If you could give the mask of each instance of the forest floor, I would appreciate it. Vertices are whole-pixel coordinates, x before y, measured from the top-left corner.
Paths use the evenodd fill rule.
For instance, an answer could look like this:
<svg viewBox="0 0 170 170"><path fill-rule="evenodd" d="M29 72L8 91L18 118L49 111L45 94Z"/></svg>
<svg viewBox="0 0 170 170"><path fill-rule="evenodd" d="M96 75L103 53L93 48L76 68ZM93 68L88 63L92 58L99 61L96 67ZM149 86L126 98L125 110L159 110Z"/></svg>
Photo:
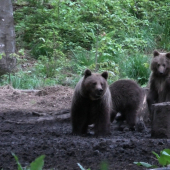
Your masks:
<svg viewBox="0 0 170 170"><path fill-rule="evenodd" d="M141 161L153 164L157 164L157 161L151 152L154 151L158 153L165 148L170 148L170 140L166 139L152 139L150 133L150 128L148 124L147 131L142 132L130 131L126 128L118 130L116 122L113 122L111 126L111 135L106 137L84 136L73 136L71 133L70 114L64 110L70 108L73 93L73 89L64 86L48 87L38 90L18 90L14 89L9 86L0 87L0 146L1 150L0 155L0 169L7 170L16 170L17 168L16 162L11 152L15 153L18 157L21 164L24 167L28 166L37 157L44 154L46 156L45 159L44 169L63 170L81 170L76 163L80 163L85 169L89 168L92 170L99 170L102 162L108 163L108 170L141 170L146 168L139 167L133 164L134 161Z"/></svg>

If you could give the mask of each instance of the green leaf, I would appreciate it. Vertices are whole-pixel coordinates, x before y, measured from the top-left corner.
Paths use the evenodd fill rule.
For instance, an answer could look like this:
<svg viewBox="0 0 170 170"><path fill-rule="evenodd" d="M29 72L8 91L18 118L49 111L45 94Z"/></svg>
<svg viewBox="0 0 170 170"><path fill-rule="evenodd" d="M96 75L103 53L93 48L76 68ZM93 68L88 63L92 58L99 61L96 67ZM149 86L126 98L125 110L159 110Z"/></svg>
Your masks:
<svg viewBox="0 0 170 170"><path fill-rule="evenodd" d="M170 149L166 149L162 150L164 151L170 155Z"/></svg>
<svg viewBox="0 0 170 170"><path fill-rule="evenodd" d="M164 156L170 157L170 153L169 155L166 151L163 150L161 154L166 155Z"/></svg>
<svg viewBox="0 0 170 170"><path fill-rule="evenodd" d="M108 163L106 162L102 162L101 164L101 168L99 169L104 170L108 170Z"/></svg>
<svg viewBox="0 0 170 170"><path fill-rule="evenodd" d="M18 170L23 170L23 169L20 163L19 162L18 158L12 151L11 153L14 157L16 161L18 166Z"/></svg>
<svg viewBox="0 0 170 170"><path fill-rule="evenodd" d="M158 160L160 157L158 154L153 151L152 152L157 158Z"/></svg>
<svg viewBox="0 0 170 170"><path fill-rule="evenodd" d="M133 163L139 166L142 166L148 168L155 168L157 166L153 165L143 162L135 162Z"/></svg>
<svg viewBox="0 0 170 170"><path fill-rule="evenodd" d="M77 164L80 168L81 170L85 170L80 163L77 163Z"/></svg>
<svg viewBox="0 0 170 170"><path fill-rule="evenodd" d="M41 155L41 156L35 159L36 160L32 162L30 166L30 170L42 170L42 169L44 165L44 161L45 155Z"/></svg>
<svg viewBox="0 0 170 170"><path fill-rule="evenodd" d="M166 165L170 164L170 154L168 153L170 153L169 149L163 149L165 150L161 151L160 156L159 160L158 158L159 163L163 166L168 166Z"/></svg>
<svg viewBox="0 0 170 170"><path fill-rule="evenodd" d="M167 161L165 157L162 155L158 160L160 165L164 166L167 165Z"/></svg>

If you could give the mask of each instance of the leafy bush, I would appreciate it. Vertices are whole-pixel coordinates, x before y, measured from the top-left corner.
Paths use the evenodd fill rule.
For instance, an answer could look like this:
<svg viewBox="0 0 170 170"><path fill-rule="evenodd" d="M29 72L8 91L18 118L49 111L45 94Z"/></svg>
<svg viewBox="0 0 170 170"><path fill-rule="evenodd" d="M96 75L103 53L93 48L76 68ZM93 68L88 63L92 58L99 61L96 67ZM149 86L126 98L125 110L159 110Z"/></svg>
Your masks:
<svg viewBox="0 0 170 170"><path fill-rule="evenodd" d="M137 54L138 53L127 56L122 56L122 57L119 62L120 69L121 75L121 77L126 77L137 80L139 84L143 85L147 83L148 82L148 78L150 73L149 64L150 66L150 59L145 55L143 55L139 53Z"/></svg>
<svg viewBox="0 0 170 170"><path fill-rule="evenodd" d="M73 72L82 75L83 72L84 74L85 69L88 68L94 72L97 72L95 71L102 73L100 72L108 71L109 75L109 80L108 78L109 83L113 83L111 82L118 80L119 74L119 69L118 65L114 62L114 59L111 60L112 56L111 56L108 54L101 51L98 55L98 59L97 63L95 63L96 53L95 49L94 49L90 51L84 50L83 48L79 47L72 51L72 61L71 63Z"/></svg>

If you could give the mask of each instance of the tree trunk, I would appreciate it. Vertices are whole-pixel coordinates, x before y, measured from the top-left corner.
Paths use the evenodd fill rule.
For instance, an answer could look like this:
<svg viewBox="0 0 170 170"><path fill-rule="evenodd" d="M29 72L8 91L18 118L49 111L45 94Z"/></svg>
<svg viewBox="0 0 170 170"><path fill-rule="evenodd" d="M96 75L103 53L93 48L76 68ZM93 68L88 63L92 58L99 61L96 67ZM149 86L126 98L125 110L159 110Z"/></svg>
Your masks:
<svg viewBox="0 0 170 170"><path fill-rule="evenodd" d="M13 55L14 52L15 54L15 35L14 26L13 13L13 9L11 0L0 0L0 60L0 76L4 74L9 73L15 68L16 64L16 59Z"/></svg>
<svg viewBox="0 0 170 170"><path fill-rule="evenodd" d="M152 116L153 114L152 121L152 125L151 136L154 138L166 138L170 139L170 102L165 102L163 103L158 103L153 105L153 109Z"/></svg>

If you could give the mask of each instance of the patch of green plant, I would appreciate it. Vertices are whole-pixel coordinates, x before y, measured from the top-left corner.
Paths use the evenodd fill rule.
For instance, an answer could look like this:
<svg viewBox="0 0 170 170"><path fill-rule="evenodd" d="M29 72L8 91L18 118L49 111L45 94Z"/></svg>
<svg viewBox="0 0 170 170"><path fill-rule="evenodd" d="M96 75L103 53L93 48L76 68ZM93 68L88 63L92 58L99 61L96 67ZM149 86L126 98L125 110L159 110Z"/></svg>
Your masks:
<svg viewBox="0 0 170 170"><path fill-rule="evenodd" d="M42 169L44 165L44 161L45 155L41 155L41 156L35 159L35 161L34 161L27 167L25 167L23 168L20 163L17 156L13 153L11 154L13 155L18 166L18 170L42 170Z"/></svg>
<svg viewBox="0 0 170 170"><path fill-rule="evenodd" d="M7 75L2 76L1 79L0 84L1 86L9 84L13 86L12 87L19 89L37 89L41 87L48 86L53 86L57 84L58 80L55 78L47 78L46 79L45 74L43 78L42 75L34 74L34 71L20 71L16 73L11 73L10 78L10 82L9 80L9 76Z"/></svg>
<svg viewBox="0 0 170 170"><path fill-rule="evenodd" d="M79 163L76 164L80 167L81 170L92 170L89 168L87 169L83 168L83 166Z"/></svg>
<svg viewBox="0 0 170 170"><path fill-rule="evenodd" d="M118 1L118 0L110 2L109 0L103 1L102 2L97 0L93 1L87 0L82 0L74 2L70 1L64 1L60 2L54 1L49 1L45 2L37 1L33 3L32 1L28 0L28 5L21 8L15 12L16 27L17 41L19 43L21 40L25 42L21 44L24 44L31 49L33 55L37 58L41 55L48 55L48 53L53 53L54 48L52 44L56 44L57 49L60 51L67 50L71 50L78 46L82 47L89 50L94 47L96 39L96 35L101 36L105 34L110 36L107 37L103 36L107 44L110 55L115 51L115 44L108 42L111 41L116 42L120 46L126 49L129 48L143 48L147 47L147 43L149 45L145 39L146 36L143 35L143 30L149 28L149 21L144 17L151 13L147 12L151 9L146 9L147 3L145 2L136 2L139 7L141 15L144 11L146 15L139 19L128 9L136 10L135 7L134 1L130 0L123 2ZM150 35L150 32L147 33ZM25 15L21 15L24 13Z"/></svg>
<svg viewBox="0 0 170 170"><path fill-rule="evenodd" d="M158 162L162 167L166 167L166 166L170 165L170 149L165 149L161 151L160 150L160 155L159 155L153 151L152 152L156 157L158 161ZM139 166L142 166L148 168L157 168L157 166L153 165L143 162L135 162L133 163Z"/></svg>
<svg viewBox="0 0 170 170"><path fill-rule="evenodd" d="M100 52L98 55L98 60L96 64L95 61L96 53L95 49L94 49L90 51L84 50L83 48L79 47L72 51L71 67L73 72L82 75L87 68L93 71L93 72L97 72L101 73L105 71L109 72L109 76L108 80L109 84L114 82L114 81L118 80L119 76L119 68L118 64L115 63L114 59L111 60L110 58L114 58L109 55L110 54L104 53L101 49Z"/></svg>
<svg viewBox="0 0 170 170"><path fill-rule="evenodd" d="M84 0L74 1L66 0L62 1L46 0L45 1L39 0L27 0L23 1L19 0L17 9L14 14L16 37L16 43L19 48L29 50L32 57L34 57L38 61L35 67L32 71L36 76L39 79L43 82L48 79L48 83L56 78L57 83L74 85L76 81L76 76L81 76L84 70L88 68L96 72L109 71L109 84L120 78L131 78L136 80L142 85L147 83L149 77L148 60L147 55L151 54L154 49L159 49L170 50L170 45L169 41L170 35L170 21L169 0L156 1L152 0L150 1L146 0L142 1L126 0L127 1L119 0L112 1L108 0L103 1L95 0ZM22 49L19 54L23 54Z"/></svg>
<svg viewBox="0 0 170 170"><path fill-rule="evenodd" d="M144 55L143 55L138 52L138 53L125 56L125 53L120 59L118 62L119 63L120 71L121 74L120 77L125 78L125 77L130 78L136 80L137 80L138 83L142 85L147 84L149 78L150 72L149 65L150 67L150 58L148 56Z"/></svg>

